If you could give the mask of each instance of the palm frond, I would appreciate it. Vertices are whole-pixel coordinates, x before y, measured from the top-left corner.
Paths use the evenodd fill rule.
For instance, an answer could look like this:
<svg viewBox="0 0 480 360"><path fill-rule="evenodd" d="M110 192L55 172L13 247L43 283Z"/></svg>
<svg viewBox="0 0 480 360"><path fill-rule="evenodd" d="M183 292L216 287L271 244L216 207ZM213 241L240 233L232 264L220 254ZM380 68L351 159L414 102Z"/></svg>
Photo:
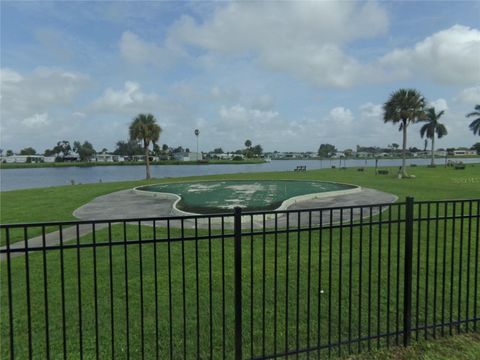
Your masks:
<svg viewBox="0 0 480 360"><path fill-rule="evenodd" d="M472 112L466 115L466 117L480 116L480 112L479 111L475 111L473 112Z"/></svg>
<svg viewBox="0 0 480 360"><path fill-rule="evenodd" d="M480 118L476 119L469 125L469 128L473 131L474 135L480 135Z"/></svg>
<svg viewBox="0 0 480 360"><path fill-rule="evenodd" d="M436 133L438 138L441 138L447 135L448 133L447 128L442 124L438 124L436 129Z"/></svg>

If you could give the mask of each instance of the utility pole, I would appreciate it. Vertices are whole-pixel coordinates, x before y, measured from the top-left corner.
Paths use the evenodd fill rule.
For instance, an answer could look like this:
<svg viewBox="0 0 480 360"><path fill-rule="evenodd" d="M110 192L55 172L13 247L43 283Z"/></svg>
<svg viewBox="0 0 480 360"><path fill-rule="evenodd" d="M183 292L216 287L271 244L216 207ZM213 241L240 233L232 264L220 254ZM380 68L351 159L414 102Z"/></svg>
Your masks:
<svg viewBox="0 0 480 360"><path fill-rule="evenodd" d="M196 155L197 153L196 157L198 163L199 161L198 157L199 151L199 136L200 132L199 129L195 129L194 133L196 137Z"/></svg>

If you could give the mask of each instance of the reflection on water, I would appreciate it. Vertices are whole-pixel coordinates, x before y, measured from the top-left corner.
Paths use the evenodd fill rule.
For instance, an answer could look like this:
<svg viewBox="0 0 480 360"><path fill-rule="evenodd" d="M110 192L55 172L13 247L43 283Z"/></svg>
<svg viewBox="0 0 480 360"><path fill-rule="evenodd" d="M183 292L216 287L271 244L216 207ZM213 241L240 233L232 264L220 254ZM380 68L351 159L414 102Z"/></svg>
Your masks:
<svg viewBox="0 0 480 360"><path fill-rule="evenodd" d="M88 183L117 181L136 180L143 179L145 175L144 166L94 166L89 167L30 168L22 169L11 169L1 170L0 178L2 191L64 185L70 184L72 180L76 183ZM269 163L255 164L184 165L155 165L151 167L152 177L159 178L197 176L218 174L281 171L290 171L301 165L307 165L307 170L336 167L340 166L340 160L274 160ZM375 160L354 159L341 161L341 166L352 167L370 167L375 166ZM378 166L401 166L401 159L381 159ZM406 164L430 165L430 159L408 159ZM480 163L480 158L472 158L470 159L455 159L466 163ZM445 159L436 159L437 163L441 165L445 164Z"/></svg>

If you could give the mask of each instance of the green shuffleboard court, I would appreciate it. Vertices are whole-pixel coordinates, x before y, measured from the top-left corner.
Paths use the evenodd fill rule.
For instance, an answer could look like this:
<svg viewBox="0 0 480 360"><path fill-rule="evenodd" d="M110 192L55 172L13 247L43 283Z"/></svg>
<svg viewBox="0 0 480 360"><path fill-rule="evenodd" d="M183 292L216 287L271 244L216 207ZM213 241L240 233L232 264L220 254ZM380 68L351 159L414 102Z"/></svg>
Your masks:
<svg viewBox="0 0 480 360"><path fill-rule="evenodd" d="M279 208L284 201L298 196L348 190L356 188L356 186L331 182L311 181L273 180L233 180L229 181L208 181L184 183L172 183L144 186L137 188L137 190L160 193L175 194L181 198L175 205L180 210L193 213L215 213L224 212L238 206L248 211L271 210Z"/></svg>

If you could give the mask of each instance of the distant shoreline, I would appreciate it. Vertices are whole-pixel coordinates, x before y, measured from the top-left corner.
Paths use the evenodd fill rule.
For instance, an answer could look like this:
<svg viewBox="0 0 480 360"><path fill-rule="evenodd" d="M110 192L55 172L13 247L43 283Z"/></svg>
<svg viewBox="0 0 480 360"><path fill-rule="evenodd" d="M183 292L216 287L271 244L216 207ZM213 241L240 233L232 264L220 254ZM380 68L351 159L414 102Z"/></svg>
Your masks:
<svg viewBox="0 0 480 360"><path fill-rule="evenodd" d="M401 160L403 157L396 156L394 157L377 157L379 158L371 157L353 157L331 158L322 158L318 157L308 158L276 158L271 160L291 161L289 160L302 161L337 161L343 160L341 161L348 160L369 160L369 161L377 159L380 161L383 160ZM457 159L476 158L480 158L480 155L463 155L459 156L448 156L447 159L450 160ZM423 157L407 157L406 160L423 159L431 159L431 156L425 156L427 157L421 156ZM445 159L445 156L435 156L435 159Z"/></svg>
<svg viewBox="0 0 480 360"><path fill-rule="evenodd" d="M85 167L108 166L145 166L145 162L141 161L126 161L122 162L65 162L43 163L0 163L0 169L4 170L11 169L34 168L70 167ZM186 161L168 160L151 162L150 165L220 165L231 164L235 165L250 164L256 164L265 163L264 159L251 159L247 160L209 160L208 162Z"/></svg>
<svg viewBox="0 0 480 360"><path fill-rule="evenodd" d="M65 162L43 163L0 163L0 169L3 170L13 169L34 168L86 167L109 166L143 166L146 164L142 161L125 161L123 162ZM246 160L212 160L200 162L194 161L189 161L167 160L151 162L150 164L154 166L163 165L235 165L258 164L266 163L265 159L250 159ZM345 158L284 158L272 159L276 161L327 161L336 162L348 160L353 160L362 161L360 160L371 161L376 159L374 157L364 158L347 157ZM451 160L471 158L473 159L480 158L480 155L471 156L456 157L452 156L447 157L447 160ZM383 160L401 160L401 157L383 157L378 159L380 163ZM430 159L430 157L408 157L407 160L424 159ZM441 159L445 159L445 157L435 157L436 160Z"/></svg>

